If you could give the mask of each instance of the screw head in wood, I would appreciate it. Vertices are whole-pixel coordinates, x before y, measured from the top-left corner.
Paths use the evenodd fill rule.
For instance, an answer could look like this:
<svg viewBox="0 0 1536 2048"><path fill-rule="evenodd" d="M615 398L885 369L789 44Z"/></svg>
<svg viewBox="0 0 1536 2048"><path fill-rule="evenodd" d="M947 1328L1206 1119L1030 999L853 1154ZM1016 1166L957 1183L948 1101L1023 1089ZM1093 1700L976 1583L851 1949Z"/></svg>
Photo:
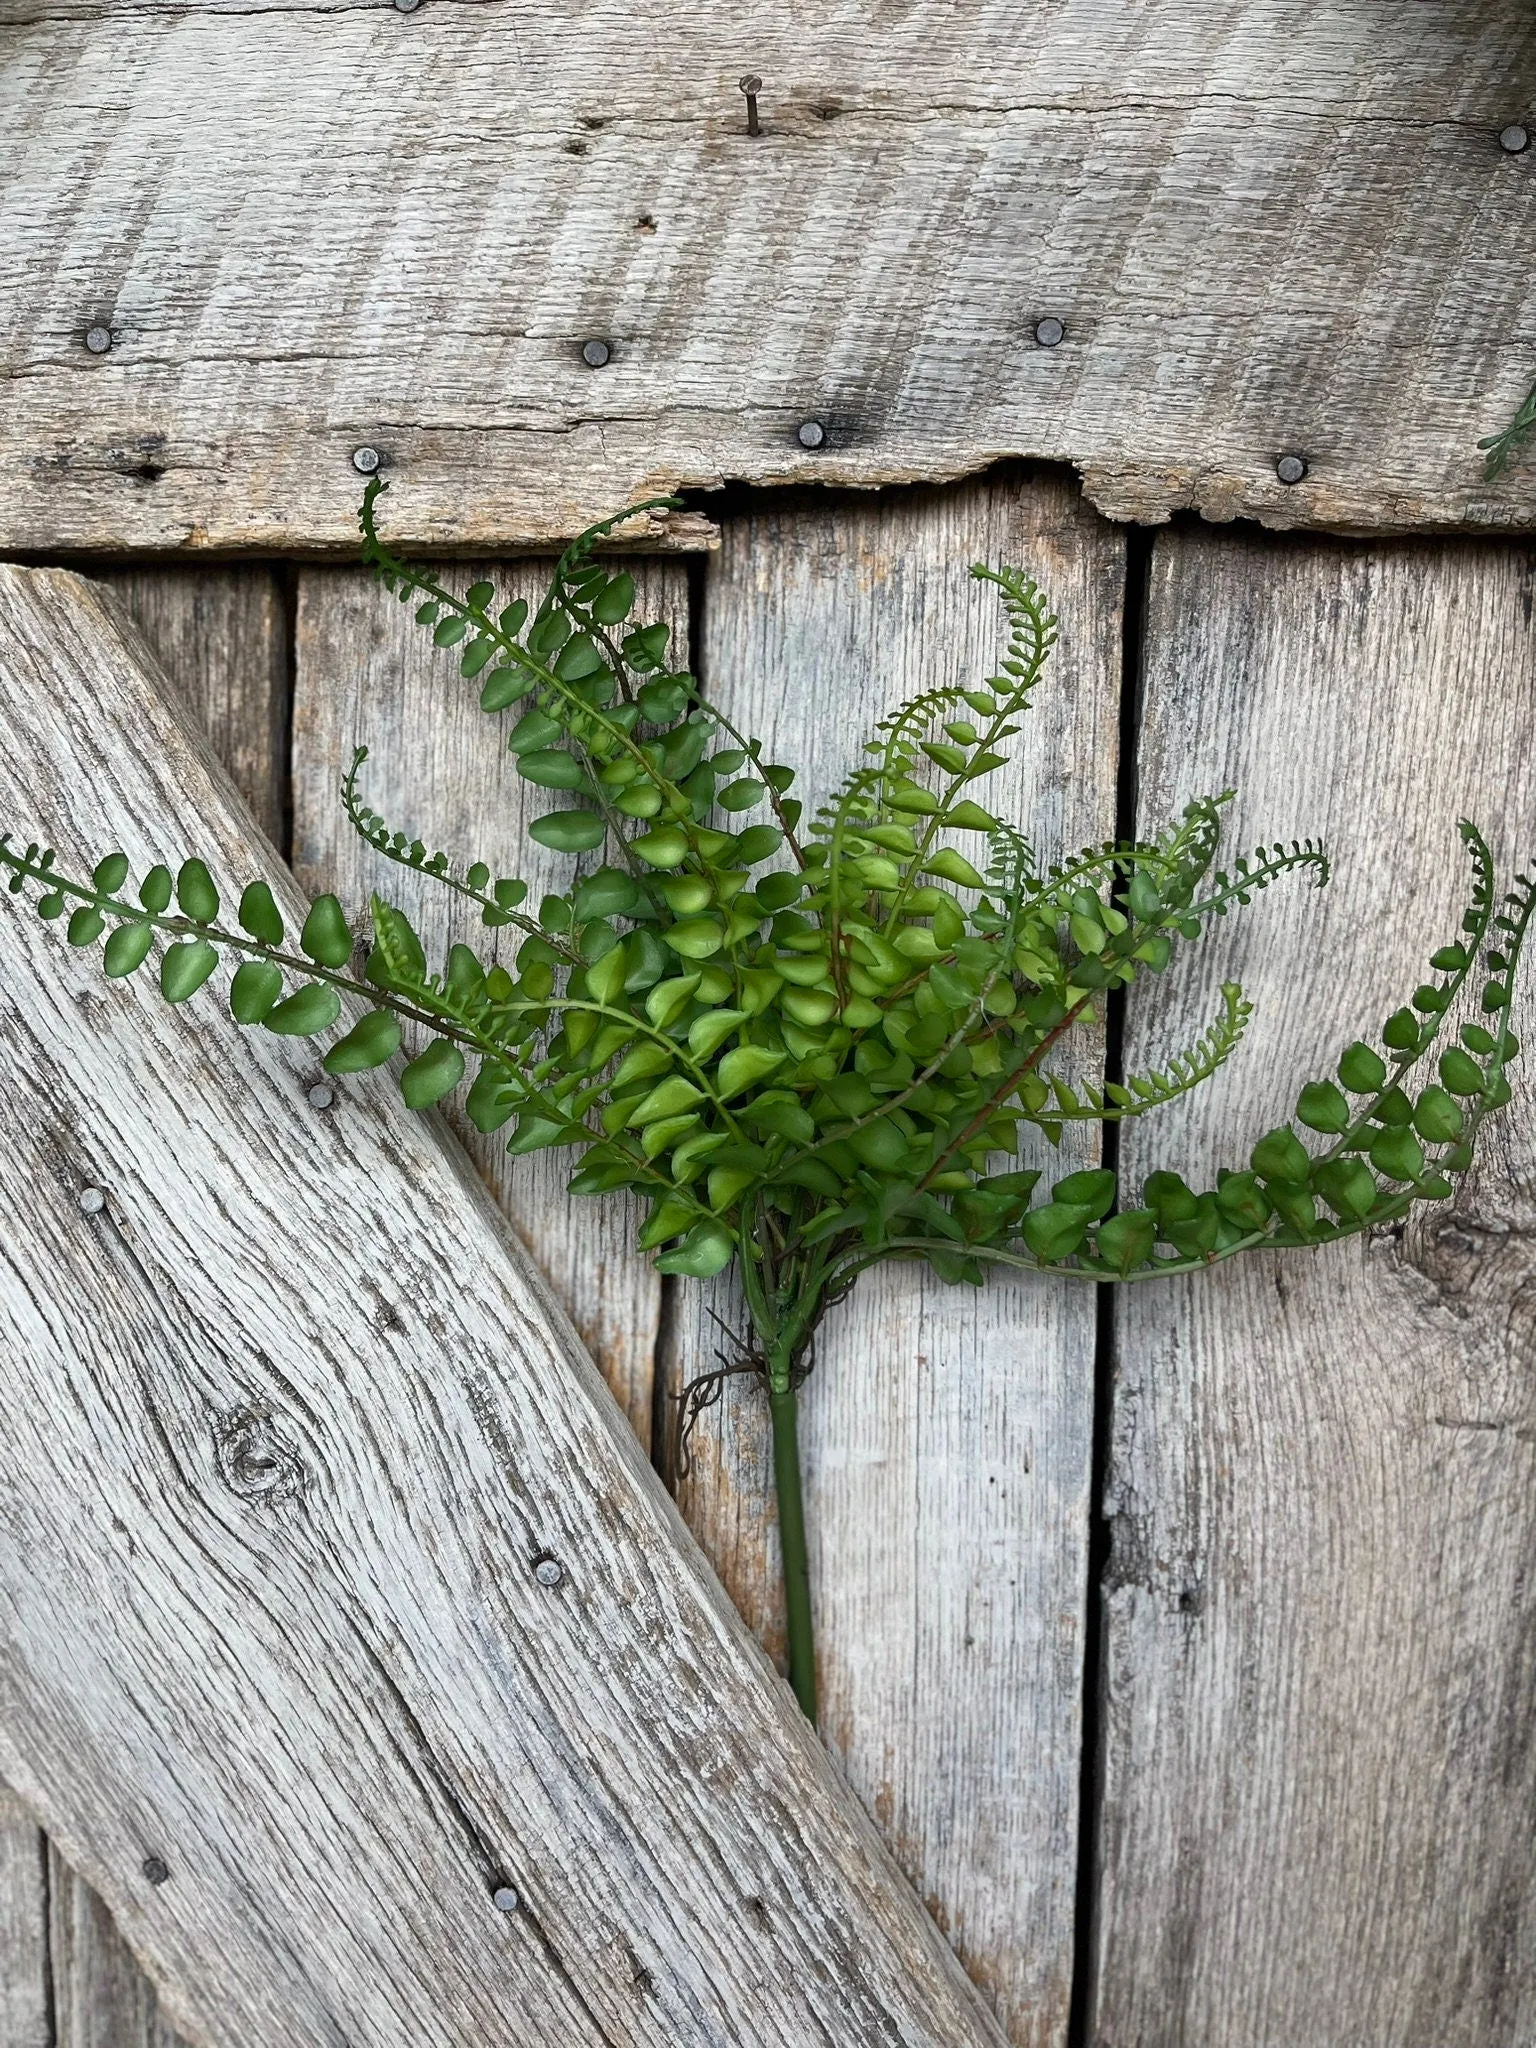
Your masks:
<svg viewBox="0 0 1536 2048"><path fill-rule="evenodd" d="M541 1586L552 1588L562 1584L564 1576L564 1568L558 1560L550 1555L537 1560L534 1565L534 1577Z"/></svg>
<svg viewBox="0 0 1536 2048"><path fill-rule="evenodd" d="M144 1859L141 1867L143 1875L150 1884L157 1887L167 1882L170 1876L169 1865L159 1855L150 1855Z"/></svg>
<svg viewBox="0 0 1536 2048"><path fill-rule="evenodd" d="M1063 340L1065 331L1063 322L1055 316L1046 316L1037 322L1034 331L1036 342L1043 347L1055 347Z"/></svg>
<svg viewBox="0 0 1536 2048"><path fill-rule="evenodd" d="M335 1100L334 1091L330 1086L320 1083L309 1088L307 1098L312 1107L321 1111L331 1108Z"/></svg>
<svg viewBox="0 0 1536 2048"><path fill-rule="evenodd" d="M807 449L817 449L824 445L826 438L826 431L822 422L816 419L807 419L798 425L796 438L801 446Z"/></svg>
<svg viewBox="0 0 1536 2048"><path fill-rule="evenodd" d="M503 1884L496 1887L492 1893L492 1904L498 1910L504 1913L513 1913L519 1908L520 1900L518 1892L511 1885Z"/></svg>
<svg viewBox="0 0 1536 2048"><path fill-rule="evenodd" d="M1276 473L1280 482L1287 485L1295 485L1304 479L1307 474L1307 463L1299 454L1287 453L1279 457L1276 463Z"/></svg>
<svg viewBox="0 0 1536 2048"><path fill-rule="evenodd" d="M101 1213L106 1208L106 1197L104 1191L94 1186L87 1186L81 1190L77 1198L79 1210L87 1216L93 1216Z"/></svg>
<svg viewBox="0 0 1536 2048"><path fill-rule="evenodd" d="M589 367L595 368L605 366L611 359L611 346L605 339L594 337L583 342L581 353L583 360Z"/></svg>
<svg viewBox="0 0 1536 2048"><path fill-rule="evenodd" d="M1498 139L1501 149L1507 153L1514 154L1522 153L1529 147L1530 137L1525 126L1515 123L1507 126L1501 131Z"/></svg>
<svg viewBox="0 0 1536 2048"><path fill-rule="evenodd" d="M86 347L91 353L100 355L109 351L112 346L112 336L109 328L100 324L94 324L87 329L84 338Z"/></svg>
<svg viewBox="0 0 1536 2048"><path fill-rule="evenodd" d="M364 475L372 475L379 469L381 460L378 449L366 444L354 449L351 459L354 470Z"/></svg>

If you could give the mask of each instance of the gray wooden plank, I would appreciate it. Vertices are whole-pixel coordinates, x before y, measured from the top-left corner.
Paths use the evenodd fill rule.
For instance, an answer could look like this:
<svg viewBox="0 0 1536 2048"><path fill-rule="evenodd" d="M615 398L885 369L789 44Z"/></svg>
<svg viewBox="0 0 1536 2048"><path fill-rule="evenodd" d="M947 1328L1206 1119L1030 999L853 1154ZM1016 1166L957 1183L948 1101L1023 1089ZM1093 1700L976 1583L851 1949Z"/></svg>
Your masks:
<svg viewBox="0 0 1536 2048"><path fill-rule="evenodd" d="M376 809L427 844L528 880L534 909L547 890L569 888L574 863L526 838L525 825L550 807L550 796L520 778L503 742L517 711L492 720L478 710L478 687L461 681L454 656L436 648L412 616L363 571L305 569L300 580L293 749L294 862L301 884L315 894L326 888L363 910L374 887L404 908L423 931L470 944L485 957L514 957L523 935L490 933L442 885L387 861L357 837L338 802L337 785L357 743L371 746L363 784ZM560 1152L509 1161L505 1133L486 1139L459 1114L463 1088L450 1115L455 1130L592 1352L642 1443L649 1447L661 1287L651 1261L633 1248L643 1210L632 1199L595 1201L566 1194L572 1155ZM688 577L683 564L635 564L640 609L671 624L679 660L687 661ZM551 563L527 562L444 569L461 589L484 572L535 603L547 585Z"/></svg>
<svg viewBox="0 0 1536 2048"><path fill-rule="evenodd" d="M0 1250L0 1336L9 1362L0 1561L0 1766L147 1961L168 2016L201 2048L249 2043L571 2044L980 2044L998 2038L980 2003L714 1582L589 1361L463 1158L374 1075L322 1114L306 1102L309 1060L282 1041L232 1035L212 998L175 1015L136 987L107 989L37 921L17 915L0 948L7 1146L0 1189L28 1221ZM173 838L198 845L227 884L263 857L254 825L107 597L63 572L2 569L0 816L37 819L71 858L115 840L140 864ZM538 1585L528 1565L547 1546L568 1566L561 1588ZM78 1210L83 1183L109 1192L99 1220ZM496 1911L491 1889L511 1878L516 1910ZM70 684L83 668L93 679L88 709ZM289 918L298 893L275 877Z"/></svg>
<svg viewBox="0 0 1536 2048"><path fill-rule="evenodd" d="M1536 467L1485 486L1475 440L1503 426L1536 368L1536 288L1528 258L1536 153L1505 155L1496 138L1536 91L1536 32L1527 2L1185 0L922 0L878 21L806 4L771 11L588 8L578 35L561 0L421 8L203 4L169 9L68 0L6 0L0 91L0 356L8 372L0 546L350 547L361 444L401 479L395 507L417 545L495 547L565 535L644 487L795 478L849 484L957 477L1008 454L1076 463L1096 504L1116 517L1162 519L1175 509L1333 527L1529 526L1536 515ZM747 137L739 75L761 74L763 134ZM1302 453L1311 473L1288 489L1273 466L1282 451ZM1036 342L1043 315L1066 324L1058 347ZM807 419L826 429L814 450L796 439ZM612 351L595 370L581 353L592 338Z"/></svg>
<svg viewBox="0 0 1536 2048"><path fill-rule="evenodd" d="M177 2039L161 2020L157 1995L114 1925L109 1910L50 1844L48 1848L48 1942L53 1990L53 2018L47 2048L180 2048Z"/></svg>
<svg viewBox="0 0 1536 2048"><path fill-rule="evenodd" d="M0 2039L7 2048L57 2048L52 2022L48 1930L48 1871L46 1843L33 1817L13 1794L0 1785Z"/></svg>
<svg viewBox="0 0 1536 2048"><path fill-rule="evenodd" d="M1107 1593L1105 1800L1095 2042L1103 2048L1281 2048L1346 2041L1357 2048L1501 2048L1536 2032L1536 1869L1531 1858L1536 1650L1536 1418L1532 1382L1533 1080L1516 1066L1516 1100L1489 1130L1481 1169L1455 1200L1363 1242L1244 1260L1192 1281L1136 1287L1121 1299L1110 1499L1115 1546ZM1431 949L1455 934L1464 897L1456 814L1479 818L1506 864L1529 858L1536 807L1536 565L1524 548L1261 544L1186 534L1156 544L1148 631L1141 789L1146 822L1194 794L1237 785L1236 841L1320 833L1337 857L1329 891L1274 891L1131 1008L1127 1053L1134 1066L1189 1041L1226 975L1242 979L1259 1006L1248 1047L1189 1104L1125 1135L1130 1174L1165 1164L1206 1177L1291 1111L1295 1089L1407 998Z"/></svg>
<svg viewBox="0 0 1536 2048"><path fill-rule="evenodd" d="M1033 2047L1063 2040L1071 1976L1094 1327L1092 1295L1016 1274L977 1293L895 1266L869 1274L826 1324L801 1406L825 1736L887 1840L1017 2042ZM1047 589L1062 618L1062 644L1016 746L1017 760L987 785L986 800L1025 825L1044 856L1113 832L1124 544L1058 479L859 501L796 501L729 522L706 584L702 657L706 691L778 758L803 767L803 794L812 808L860 758L862 736L905 695L947 679L978 681L995 668L1001 631L996 603L966 572L975 558L1023 562ZM755 1382L738 1377L695 1431L694 1469L679 1491L685 1511L743 1612L777 1655L783 1646L765 1406ZM671 1388L710 1366L721 1339L713 1316L746 1327L732 1287L683 1284L671 1328Z"/></svg>

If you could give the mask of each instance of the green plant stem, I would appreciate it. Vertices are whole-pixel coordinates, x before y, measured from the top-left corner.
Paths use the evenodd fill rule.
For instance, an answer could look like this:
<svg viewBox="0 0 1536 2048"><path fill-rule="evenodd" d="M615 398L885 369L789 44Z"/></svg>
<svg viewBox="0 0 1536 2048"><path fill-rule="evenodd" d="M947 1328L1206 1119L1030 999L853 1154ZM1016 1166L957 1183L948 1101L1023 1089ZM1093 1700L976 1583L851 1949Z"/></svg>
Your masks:
<svg viewBox="0 0 1536 2048"><path fill-rule="evenodd" d="M797 1419L797 1392L792 1384L770 1385L769 1399L786 1618L790 1682L803 1712L814 1726L817 1718L817 1695L811 1598Z"/></svg>

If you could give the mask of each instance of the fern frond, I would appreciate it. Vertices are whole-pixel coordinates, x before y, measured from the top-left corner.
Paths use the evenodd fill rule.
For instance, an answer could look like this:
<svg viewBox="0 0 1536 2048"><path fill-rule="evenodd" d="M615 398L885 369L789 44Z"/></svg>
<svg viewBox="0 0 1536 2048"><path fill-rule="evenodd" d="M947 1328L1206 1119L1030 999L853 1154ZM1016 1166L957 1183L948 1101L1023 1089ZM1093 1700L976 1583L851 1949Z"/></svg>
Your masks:
<svg viewBox="0 0 1536 2048"><path fill-rule="evenodd" d="M1214 1075L1237 1049L1253 1011L1239 984L1226 982L1222 987L1222 1012L1190 1048L1174 1056L1161 1072L1128 1076L1124 1084L1109 1082L1102 1089L1082 1081L1074 1088L1054 1073L1043 1073L1040 1078L1052 1090L1053 1104L1044 1114L1053 1123L1078 1120L1121 1121L1169 1103Z"/></svg>

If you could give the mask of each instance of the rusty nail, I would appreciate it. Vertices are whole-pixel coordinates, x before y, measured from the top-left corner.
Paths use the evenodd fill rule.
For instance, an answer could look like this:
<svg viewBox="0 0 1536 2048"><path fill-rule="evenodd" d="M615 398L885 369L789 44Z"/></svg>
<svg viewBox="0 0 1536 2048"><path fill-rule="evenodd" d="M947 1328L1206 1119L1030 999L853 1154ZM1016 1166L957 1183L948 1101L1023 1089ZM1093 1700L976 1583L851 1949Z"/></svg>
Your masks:
<svg viewBox="0 0 1536 2048"><path fill-rule="evenodd" d="M142 1863L142 1874L152 1886L161 1886L169 1879L170 1873L168 1864L159 1855L149 1855Z"/></svg>
<svg viewBox="0 0 1536 2048"><path fill-rule="evenodd" d="M112 336L109 328L101 324L93 324L86 332L84 339L87 349L94 354L103 354L109 351L112 345Z"/></svg>
<svg viewBox="0 0 1536 2048"><path fill-rule="evenodd" d="M543 1556L534 1562L534 1577L541 1586L552 1588L562 1583L564 1576L564 1568L554 1556Z"/></svg>
<svg viewBox="0 0 1536 2048"><path fill-rule="evenodd" d="M807 419L800 424L797 430L797 439L801 446L807 449L816 449L821 447L826 439L826 431L822 423L815 419Z"/></svg>
<svg viewBox="0 0 1536 2048"><path fill-rule="evenodd" d="M106 1197L104 1191L94 1186L87 1186L81 1190L78 1196L78 1206L83 1215L92 1216L102 1213L106 1206Z"/></svg>
<svg viewBox="0 0 1536 2048"><path fill-rule="evenodd" d="M739 88L746 97L747 119L747 135L755 137L761 133L758 115L757 96L762 86L762 79L754 74L746 74L739 81Z"/></svg>
<svg viewBox="0 0 1536 2048"><path fill-rule="evenodd" d="M1500 146L1506 153L1515 154L1522 153L1528 148L1530 139L1528 131L1523 125L1516 123L1507 126L1500 132L1499 139Z"/></svg>
<svg viewBox="0 0 1536 2048"><path fill-rule="evenodd" d="M1307 474L1307 464L1303 457L1294 453L1285 453L1276 461L1276 473L1279 481L1288 486L1299 483Z"/></svg>
<svg viewBox="0 0 1536 2048"><path fill-rule="evenodd" d="M335 1100L334 1090L322 1083L310 1087L307 1099L312 1107L321 1111L331 1108Z"/></svg>
<svg viewBox="0 0 1536 2048"><path fill-rule="evenodd" d="M515 1888L507 1884L500 1884L492 1891L492 1904L498 1910L504 1913L512 1913L518 1909L520 1902L519 1895Z"/></svg>
<svg viewBox="0 0 1536 2048"><path fill-rule="evenodd" d="M597 368L607 364L611 357L611 348L609 343L601 338L593 337L583 343L581 352L584 362L590 367Z"/></svg>
<svg viewBox="0 0 1536 2048"><path fill-rule="evenodd" d="M365 475L371 475L379 469L381 460L378 450L369 445L363 445L354 449L351 459L354 469Z"/></svg>
<svg viewBox="0 0 1536 2048"><path fill-rule="evenodd" d="M1034 332L1037 343L1044 347L1054 347L1062 341L1065 331L1063 322L1055 316L1048 316L1043 318L1036 324Z"/></svg>

